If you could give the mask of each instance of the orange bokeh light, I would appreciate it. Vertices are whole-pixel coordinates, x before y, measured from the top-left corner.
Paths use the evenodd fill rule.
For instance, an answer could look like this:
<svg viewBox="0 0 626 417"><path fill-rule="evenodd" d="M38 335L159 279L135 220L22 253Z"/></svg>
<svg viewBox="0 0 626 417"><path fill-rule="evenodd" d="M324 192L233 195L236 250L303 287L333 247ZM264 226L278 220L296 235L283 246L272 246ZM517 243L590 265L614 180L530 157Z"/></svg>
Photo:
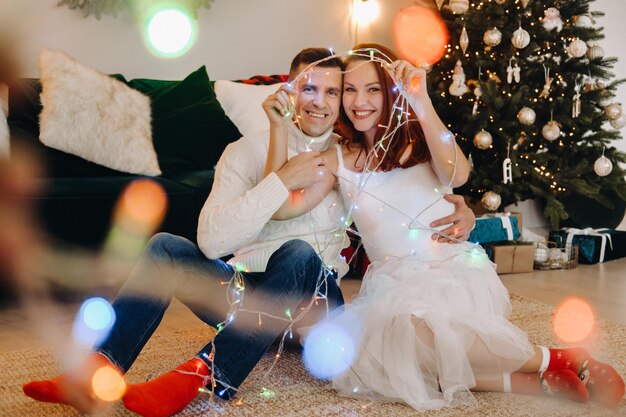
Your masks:
<svg viewBox="0 0 626 417"><path fill-rule="evenodd" d="M95 395L102 400L109 402L118 400L122 397L126 389L126 384L123 377L120 372L110 366L105 366L98 369L94 374L92 378L92 389Z"/></svg>
<svg viewBox="0 0 626 417"><path fill-rule="evenodd" d="M438 61L443 57L449 38L448 32L445 24L436 10L416 5L402 9L395 18L393 26L394 38L394 43L397 50L403 58L417 66L426 65L432 65Z"/></svg>
<svg viewBox="0 0 626 417"><path fill-rule="evenodd" d="M553 319L553 331L558 338L567 343L579 343L590 335L595 325L595 315L593 310L589 304L583 299L576 297L570 297L561 303L556 309Z"/></svg>
<svg viewBox="0 0 626 417"><path fill-rule="evenodd" d="M149 179L141 179L133 182L125 189L118 203L118 207L116 215L116 219L122 221L128 226L140 229L155 229L162 221L166 211L167 205L167 197L161 185L154 181Z"/></svg>

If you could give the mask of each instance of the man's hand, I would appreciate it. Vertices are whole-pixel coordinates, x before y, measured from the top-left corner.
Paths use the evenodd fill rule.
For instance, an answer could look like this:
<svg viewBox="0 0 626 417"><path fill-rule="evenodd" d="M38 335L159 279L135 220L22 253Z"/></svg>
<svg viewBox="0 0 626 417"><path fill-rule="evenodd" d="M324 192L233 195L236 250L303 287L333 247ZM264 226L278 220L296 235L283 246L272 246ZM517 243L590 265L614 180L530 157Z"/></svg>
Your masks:
<svg viewBox="0 0 626 417"><path fill-rule="evenodd" d="M464 241L468 239L470 233L473 229L475 224L475 216L471 209L466 205L463 196L452 194L446 194L444 199L455 205L455 213L437 220L431 223L430 227L436 227L448 224L452 224L450 226L438 233L432 234L432 239L441 242L455 243L459 241Z"/></svg>
<svg viewBox="0 0 626 417"><path fill-rule="evenodd" d="M331 174L326 166L324 157L317 151L311 151L299 154L292 158L279 170L276 173L279 177L287 189L291 191L304 188L323 179L325 175Z"/></svg>

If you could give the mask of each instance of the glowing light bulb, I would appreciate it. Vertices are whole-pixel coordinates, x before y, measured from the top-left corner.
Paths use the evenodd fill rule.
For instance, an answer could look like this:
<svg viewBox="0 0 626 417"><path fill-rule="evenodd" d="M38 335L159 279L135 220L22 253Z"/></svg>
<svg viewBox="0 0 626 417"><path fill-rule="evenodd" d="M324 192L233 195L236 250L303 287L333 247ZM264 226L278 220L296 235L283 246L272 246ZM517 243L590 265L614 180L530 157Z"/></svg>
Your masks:
<svg viewBox="0 0 626 417"><path fill-rule="evenodd" d="M375 20L378 16L380 12L380 6L376 0L355 0L353 7L353 18L355 22L359 25L366 25L370 23Z"/></svg>
<svg viewBox="0 0 626 417"><path fill-rule="evenodd" d="M176 57L185 53L191 48L196 36L195 24L191 18L180 10L170 8L157 11L149 18L147 29L147 38L149 45L157 54L167 57Z"/></svg>

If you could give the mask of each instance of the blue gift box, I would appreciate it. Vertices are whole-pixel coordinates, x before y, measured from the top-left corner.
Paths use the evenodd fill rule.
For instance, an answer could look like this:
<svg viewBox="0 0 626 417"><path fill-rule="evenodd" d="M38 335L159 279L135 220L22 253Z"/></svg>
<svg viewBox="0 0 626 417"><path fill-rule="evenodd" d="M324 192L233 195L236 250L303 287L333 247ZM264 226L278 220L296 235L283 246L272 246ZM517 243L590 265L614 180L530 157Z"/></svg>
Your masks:
<svg viewBox="0 0 626 417"><path fill-rule="evenodd" d="M624 257L626 257L626 232L609 229L596 229L588 228L584 229L566 228L549 232L549 241L553 241L560 247L564 247L568 245L575 245L579 247L579 263L586 264L594 264Z"/></svg>
<svg viewBox="0 0 626 417"><path fill-rule="evenodd" d="M497 213L476 218L476 224L469 236L468 241L480 244L482 245L488 243L510 240L518 240L520 237L520 229L517 215L512 215L509 213Z"/></svg>

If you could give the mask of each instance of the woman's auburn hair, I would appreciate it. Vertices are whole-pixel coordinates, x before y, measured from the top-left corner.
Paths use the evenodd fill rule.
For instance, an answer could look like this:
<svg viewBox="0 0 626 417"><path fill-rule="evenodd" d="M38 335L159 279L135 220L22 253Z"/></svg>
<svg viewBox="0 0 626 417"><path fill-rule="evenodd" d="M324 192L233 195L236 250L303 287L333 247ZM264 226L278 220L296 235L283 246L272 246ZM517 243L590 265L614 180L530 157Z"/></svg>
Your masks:
<svg viewBox="0 0 626 417"><path fill-rule="evenodd" d="M398 167L407 168L430 160L430 153L421 127L413 110L408 106L410 121L397 130L393 136L386 138L382 145L388 150L380 164L380 170L389 171ZM400 93L395 87L395 83L385 69L380 65L374 65L381 84L381 90L384 94L383 107L380 118L377 123L384 126L390 123L389 129L380 128L375 135L374 143L378 143L386 132L393 131L399 123L397 116L390 119L393 104ZM342 105L337 123L336 130L341 136L340 143L345 144L349 149L351 144L359 144L362 149L358 152L369 151L363 132L357 131L347 115ZM376 49L373 53L375 57L382 58L387 57L394 61L398 58L393 51L381 45L374 43L363 43L354 46L353 50L368 48ZM350 55L344 60L346 69L351 62L369 61L368 57L357 55ZM412 145L410 155L401 164L400 159L409 145ZM360 155L356 160L360 159Z"/></svg>

